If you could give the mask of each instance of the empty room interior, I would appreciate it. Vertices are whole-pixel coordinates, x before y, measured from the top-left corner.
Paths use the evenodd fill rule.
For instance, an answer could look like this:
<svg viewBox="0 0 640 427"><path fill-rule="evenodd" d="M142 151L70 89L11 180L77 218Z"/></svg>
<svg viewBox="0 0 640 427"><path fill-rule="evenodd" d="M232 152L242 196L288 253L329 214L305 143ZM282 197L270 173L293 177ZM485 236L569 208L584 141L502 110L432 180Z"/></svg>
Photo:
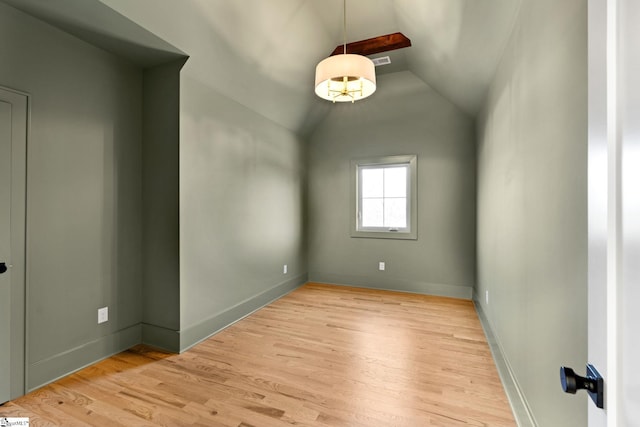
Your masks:
<svg viewBox="0 0 640 427"><path fill-rule="evenodd" d="M9 402L0 408L0 416L20 417L12 401L131 348L165 363L171 357L196 358L201 344L216 349L216 333L225 334L268 313L285 315L285 301L297 308L285 316L292 326L314 316L303 311L331 299L339 306L352 297L368 335L375 338L379 317L368 319L366 299L386 301L391 313L420 301L442 301L453 317L460 303L472 310L514 417L511 425L587 426L588 394L565 395L560 385L558 367L583 367L587 359L588 232L587 199L587 0L276 0L0 0L0 94L16 94L27 99L25 148L21 161L25 166L22 188L11 179L11 209L25 220L1 225L12 229L10 250L23 253L12 261L11 294L4 294L0 356ZM333 102L314 94L315 67L343 44L400 32L410 39L410 46L367 55L371 59L389 57L375 67L375 92L363 100L349 93L355 102ZM374 211L378 199L364 197L379 170L391 176L402 168L403 209ZM300 413L312 425L411 425L399 415L395 422L373 416L368 422ZM435 421L425 413L425 425L504 425L465 418ZM259 416L274 420L235 425L274 425L289 412L282 408ZM343 327L327 303L324 321L341 338ZM430 349L417 339L405 349L416 357ZM452 319L451 334L470 345L473 337L459 338ZM403 333L385 342L391 352Z"/></svg>

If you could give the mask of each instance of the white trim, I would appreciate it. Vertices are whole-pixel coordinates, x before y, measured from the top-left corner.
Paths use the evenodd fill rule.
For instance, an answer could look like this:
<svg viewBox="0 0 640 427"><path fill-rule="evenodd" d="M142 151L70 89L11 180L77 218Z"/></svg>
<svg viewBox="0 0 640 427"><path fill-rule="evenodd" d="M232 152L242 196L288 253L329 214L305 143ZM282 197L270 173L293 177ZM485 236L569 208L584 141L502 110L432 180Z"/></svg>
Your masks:
<svg viewBox="0 0 640 427"><path fill-rule="evenodd" d="M619 401L618 397L620 386L618 367L620 354L618 337L619 323L619 302L618 287L621 276L620 269L622 236L621 205L621 139L619 110L618 71L618 0L607 0L607 7L607 106L608 185L608 203L607 262L606 304L607 330L607 375L606 396L607 426L618 426L619 410Z"/></svg>
<svg viewBox="0 0 640 427"><path fill-rule="evenodd" d="M351 237L396 239L404 239L417 240L417 155L397 155L353 160L351 162L350 187L352 188L350 204L351 229L350 230ZM396 229L385 227L362 227L361 224L360 194L361 190L361 181L360 172L363 168L379 166L385 167L387 166L392 167L398 165L408 165L407 184L407 227Z"/></svg>

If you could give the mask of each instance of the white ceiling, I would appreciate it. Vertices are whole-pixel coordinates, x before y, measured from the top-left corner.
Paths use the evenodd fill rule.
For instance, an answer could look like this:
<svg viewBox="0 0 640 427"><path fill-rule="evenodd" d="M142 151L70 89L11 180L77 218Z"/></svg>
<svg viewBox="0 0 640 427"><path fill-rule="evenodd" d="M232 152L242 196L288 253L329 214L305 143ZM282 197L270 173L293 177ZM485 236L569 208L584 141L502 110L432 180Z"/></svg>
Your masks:
<svg viewBox="0 0 640 427"><path fill-rule="evenodd" d="M224 81L241 75L244 90L225 93L225 87L215 88L251 109L298 132L309 132L326 113L328 107L315 97L313 91L313 74L317 63L343 41L342 0L11 0L2 0L104 48L132 58L145 65L153 62L153 58L140 58L140 39L161 53L182 51L191 56L188 26L208 25L209 46L220 45L225 48L211 48L211 52L221 51L219 64L229 64ZM510 34L521 0L347 0L347 41L355 41L399 31L411 39L413 46L390 53L393 64L377 68L377 74L408 70L469 115L476 116ZM283 109L280 116L268 110L273 103L261 101L251 94L261 94L266 81L280 88L290 88L294 96L282 98L296 104L291 110ZM137 23L123 26L123 15ZM116 10L111 19L106 19L109 8ZM246 68L239 72L239 64Z"/></svg>

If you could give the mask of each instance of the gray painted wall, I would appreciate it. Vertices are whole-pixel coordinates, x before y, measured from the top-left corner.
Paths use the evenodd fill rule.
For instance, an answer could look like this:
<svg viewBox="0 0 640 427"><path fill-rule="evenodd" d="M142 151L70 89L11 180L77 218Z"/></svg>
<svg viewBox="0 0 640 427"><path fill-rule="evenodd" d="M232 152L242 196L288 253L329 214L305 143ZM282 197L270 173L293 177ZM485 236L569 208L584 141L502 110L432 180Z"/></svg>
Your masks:
<svg viewBox="0 0 640 427"><path fill-rule="evenodd" d="M180 254L181 348L185 348L306 281L307 271L303 220L305 160L305 144L291 132L218 93L187 71L183 71L181 87L180 172ZM288 265L288 274L283 274L283 264Z"/></svg>
<svg viewBox="0 0 640 427"><path fill-rule="evenodd" d="M143 265L142 300L143 342L176 351L178 347L178 332L180 328L180 283L179 248L179 164L180 70L185 60L179 60L144 70L143 121L142 197L143 205L142 240L143 244Z"/></svg>
<svg viewBox="0 0 640 427"><path fill-rule="evenodd" d="M32 129L29 152L28 277L28 388L33 388L142 341L179 352L307 281L304 223L305 179L305 144L293 133L220 94L214 87L217 63L205 60L210 56L207 33L193 39L192 27L180 26L185 33L159 32L193 51L192 64L178 76L179 62L143 71L129 63L0 3L2 67L0 71L0 84L31 93L33 102ZM97 326L97 307L109 306L110 322Z"/></svg>
<svg viewBox="0 0 640 427"><path fill-rule="evenodd" d="M230 40L222 40L203 9L209 7L204 3L164 2L160 8L155 1L128 1L109 0L104 3L190 56L180 73L179 174L179 192L179 248L167 240L163 253L180 253L179 313L174 312L169 298L174 298L175 288L170 284L170 296L157 298L170 309L161 328L150 327L145 323L144 334L158 345L175 350L186 348L306 281L307 273L304 225L305 143L292 132L226 96L246 96L247 87L229 83L246 74L265 81L258 92L251 92L250 97L270 105L272 117L280 117L295 110L297 116L305 114L291 103L291 92L274 87L265 76L256 76L254 65L244 62ZM216 15L223 25L232 22ZM288 264L288 274L283 274L283 264ZM179 319L179 328L175 328L176 315ZM146 306L145 316L153 310ZM190 25L174 25L179 21ZM151 7L156 13L148 13Z"/></svg>
<svg viewBox="0 0 640 427"><path fill-rule="evenodd" d="M490 90L478 128L478 281L476 296L480 307L485 312L505 358L539 426L586 426L586 394L571 396L562 394L558 372L561 365L583 368L587 358L587 88L587 9L585 0L551 1L530 0L523 3L518 20ZM489 304L484 298L489 291Z"/></svg>
<svg viewBox="0 0 640 427"><path fill-rule="evenodd" d="M27 231L27 388L35 387L139 341L141 283L141 121L142 74L140 70L117 58L11 8L0 2L0 84L31 93L31 126L28 144ZM97 325L97 308L109 305L110 322Z"/></svg>
<svg viewBox="0 0 640 427"><path fill-rule="evenodd" d="M370 98L353 105L336 105L311 137L309 145L309 279L316 281L470 298L475 279L475 159L474 122L408 71L378 76L378 91ZM418 154L418 240L350 238L350 160L360 158L406 154ZM386 261L386 271L378 271L378 261Z"/></svg>

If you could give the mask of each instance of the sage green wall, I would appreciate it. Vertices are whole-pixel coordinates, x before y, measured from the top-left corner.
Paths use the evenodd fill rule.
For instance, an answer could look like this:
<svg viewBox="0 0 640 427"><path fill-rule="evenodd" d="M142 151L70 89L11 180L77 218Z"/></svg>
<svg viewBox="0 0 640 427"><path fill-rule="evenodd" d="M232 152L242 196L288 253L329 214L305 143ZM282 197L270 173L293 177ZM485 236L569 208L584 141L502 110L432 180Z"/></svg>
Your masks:
<svg viewBox="0 0 640 427"><path fill-rule="evenodd" d="M352 105L335 105L310 139L308 156L309 166L309 277L311 281L326 282L470 298L475 280L475 145L473 120L461 112L408 71L378 76L378 91L370 98ZM351 159L403 154L418 154L418 240L350 238L350 199L351 195L350 164ZM378 271L378 261L386 261L386 271Z"/></svg>
<svg viewBox="0 0 640 427"><path fill-rule="evenodd" d="M205 83L183 71L181 90L180 201L180 297L181 349L188 346L307 281L307 272L303 214L305 180L305 145L293 133L212 90ZM283 274L283 264L288 265L288 274Z"/></svg>
<svg viewBox="0 0 640 427"><path fill-rule="evenodd" d="M142 71L127 63L0 2L0 84L31 94L31 117L27 159L28 166L27 211L27 388L33 388L140 341L141 257L141 122ZM97 325L97 308L109 306L109 322Z"/></svg>
<svg viewBox="0 0 640 427"><path fill-rule="evenodd" d="M144 343L177 351L180 326L179 212L179 162L180 70L185 60L178 60L144 70L143 123L142 193L143 207L142 241L143 245L142 262L143 279L142 286L142 337Z"/></svg>
<svg viewBox="0 0 640 427"><path fill-rule="evenodd" d="M189 56L180 74L179 207L179 248L167 249L180 254L179 329L162 337L162 331L154 327L157 340L166 339L162 346L177 350L186 348L307 281L306 245L304 228L305 142L291 131L229 98L229 94L245 94L246 88L230 82L229 74L253 73L255 64L247 64L229 41L222 38L206 13L207 4L199 2L164 2L160 8L155 0L127 1L109 0L104 3ZM258 77L266 79L261 91L250 96L272 105L273 116L278 117L297 108L286 101L291 95L284 90L276 91L266 75ZM283 264L288 264L288 274L283 274ZM180 340L174 349L174 339Z"/></svg>
<svg viewBox="0 0 640 427"><path fill-rule="evenodd" d="M513 33L491 87L478 128L478 283L476 296L480 307L485 313L515 379L539 426L586 426L586 394L571 396L562 393L558 374L560 366L584 367L587 355L587 1L525 0ZM489 304L484 298L489 291Z"/></svg>

